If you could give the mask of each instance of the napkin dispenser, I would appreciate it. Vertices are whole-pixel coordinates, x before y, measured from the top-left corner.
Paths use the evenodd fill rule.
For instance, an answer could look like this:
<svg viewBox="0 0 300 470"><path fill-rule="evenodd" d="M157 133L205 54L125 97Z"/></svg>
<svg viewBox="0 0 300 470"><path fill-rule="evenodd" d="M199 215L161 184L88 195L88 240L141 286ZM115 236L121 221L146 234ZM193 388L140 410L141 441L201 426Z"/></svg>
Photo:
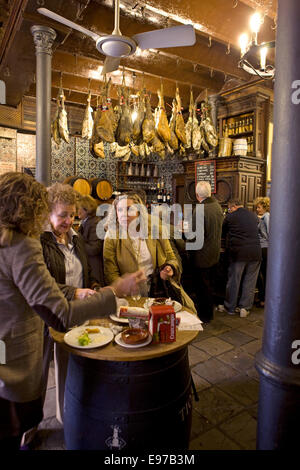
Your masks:
<svg viewBox="0 0 300 470"><path fill-rule="evenodd" d="M149 333L152 335L154 343L170 343L176 341L176 317L175 312L173 306L167 305L152 305L149 309Z"/></svg>

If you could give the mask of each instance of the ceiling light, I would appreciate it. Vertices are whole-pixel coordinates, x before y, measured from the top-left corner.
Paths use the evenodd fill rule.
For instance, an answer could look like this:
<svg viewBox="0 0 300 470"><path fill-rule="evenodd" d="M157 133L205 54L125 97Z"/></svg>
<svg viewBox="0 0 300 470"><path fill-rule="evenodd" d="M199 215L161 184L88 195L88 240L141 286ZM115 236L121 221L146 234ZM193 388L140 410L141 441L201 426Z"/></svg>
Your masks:
<svg viewBox="0 0 300 470"><path fill-rule="evenodd" d="M238 64L238 66L247 72L252 75L257 75L261 78L266 79L274 79L275 67L266 63L268 48L275 48L275 41L272 41L258 44L257 37L261 25L263 21L259 13L255 13L250 20L250 25L252 33L252 38L250 42L247 34L242 34L239 39L239 41L241 52L241 58ZM260 63L255 65L252 62L259 53L260 59Z"/></svg>

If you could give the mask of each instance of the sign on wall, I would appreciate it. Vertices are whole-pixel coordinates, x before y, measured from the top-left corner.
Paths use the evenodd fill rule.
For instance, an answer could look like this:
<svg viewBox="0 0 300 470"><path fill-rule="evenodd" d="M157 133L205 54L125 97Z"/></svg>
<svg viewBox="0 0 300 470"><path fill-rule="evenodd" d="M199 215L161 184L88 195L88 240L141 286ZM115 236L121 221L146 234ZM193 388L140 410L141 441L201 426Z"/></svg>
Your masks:
<svg viewBox="0 0 300 470"><path fill-rule="evenodd" d="M195 184L196 186L199 181L207 181L210 183L211 187L211 191L212 193L216 193L216 164L215 160L211 161L203 160L204 161L199 161L195 162Z"/></svg>

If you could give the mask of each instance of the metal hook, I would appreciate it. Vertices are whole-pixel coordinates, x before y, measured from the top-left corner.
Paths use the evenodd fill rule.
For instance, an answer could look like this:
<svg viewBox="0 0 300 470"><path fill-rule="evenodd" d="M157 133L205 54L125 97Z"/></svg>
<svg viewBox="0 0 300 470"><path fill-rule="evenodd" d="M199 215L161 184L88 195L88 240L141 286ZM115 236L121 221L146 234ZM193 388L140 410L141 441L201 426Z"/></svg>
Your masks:
<svg viewBox="0 0 300 470"><path fill-rule="evenodd" d="M213 68L212 67L210 70L210 76L212 79L214 72Z"/></svg>
<svg viewBox="0 0 300 470"><path fill-rule="evenodd" d="M273 31L277 29L277 18L276 16L273 20L274 26L271 26L271 28Z"/></svg>
<svg viewBox="0 0 300 470"><path fill-rule="evenodd" d="M195 73L197 69L197 65L199 64L194 63L193 66L193 70Z"/></svg>
<svg viewBox="0 0 300 470"><path fill-rule="evenodd" d="M209 45L208 43L208 45L209 49L212 45L212 39L210 35L208 38Z"/></svg>
<svg viewBox="0 0 300 470"><path fill-rule="evenodd" d="M229 55L230 53L230 43L228 43L227 48L226 55Z"/></svg>

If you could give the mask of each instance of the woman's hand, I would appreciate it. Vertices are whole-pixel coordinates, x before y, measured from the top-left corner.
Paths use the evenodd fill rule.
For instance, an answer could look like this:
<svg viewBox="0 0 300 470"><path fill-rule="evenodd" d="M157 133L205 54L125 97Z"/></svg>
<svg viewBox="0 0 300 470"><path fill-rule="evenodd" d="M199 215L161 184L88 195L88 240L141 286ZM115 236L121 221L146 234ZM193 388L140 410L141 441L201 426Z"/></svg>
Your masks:
<svg viewBox="0 0 300 470"><path fill-rule="evenodd" d="M134 295L138 293L140 284L146 281L146 278L143 270L139 270L134 273L130 274L126 274L114 282L111 286L115 292L116 296L119 297Z"/></svg>
<svg viewBox="0 0 300 470"><path fill-rule="evenodd" d="M95 294L97 292L91 289L86 288L82 289L81 288L77 288L75 291L74 299L77 300L82 300L90 296Z"/></svg>
<svg viewBox="0 0 300 470"><path fill-rule="evenodd" d="M160 278L163 280L167 280L172 277L173 277L174 273L173 269L170 265L166 265L160 272Z"/></svg>

